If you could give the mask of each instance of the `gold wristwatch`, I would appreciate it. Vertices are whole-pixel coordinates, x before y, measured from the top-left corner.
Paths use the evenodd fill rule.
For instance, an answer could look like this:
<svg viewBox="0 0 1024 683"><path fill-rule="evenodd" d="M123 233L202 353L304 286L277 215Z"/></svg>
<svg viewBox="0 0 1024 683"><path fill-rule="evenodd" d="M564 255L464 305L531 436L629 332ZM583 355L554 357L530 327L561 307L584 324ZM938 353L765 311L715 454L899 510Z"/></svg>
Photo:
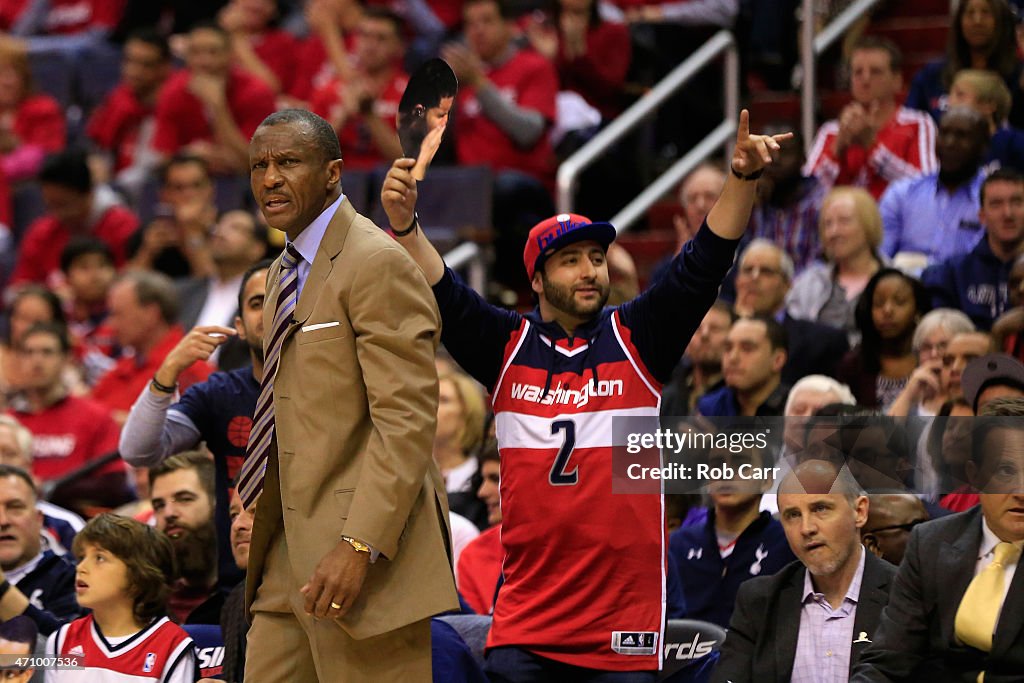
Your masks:
<svg viewBox="0 0 1024 683"><path fill-rule="evenodd" d="M366 544L360 541L350 537L346 536L342 536L341 540L349 544L358 552L371 553L370 547Z"/></svg>

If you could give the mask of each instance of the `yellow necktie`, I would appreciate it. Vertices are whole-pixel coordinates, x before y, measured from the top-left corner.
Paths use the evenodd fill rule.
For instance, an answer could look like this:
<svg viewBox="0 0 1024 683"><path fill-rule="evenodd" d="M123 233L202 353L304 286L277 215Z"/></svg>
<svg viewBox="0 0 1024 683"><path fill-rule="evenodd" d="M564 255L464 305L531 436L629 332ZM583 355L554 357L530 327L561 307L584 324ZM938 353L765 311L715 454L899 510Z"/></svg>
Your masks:
<svg viewBox="0 0 1024 683"><path fill-rule="evenodd" d="M1006 565L1014 562L1021 553L1021 549L1009 542L999 542L995 548L993 561L974 577L960 603L955 619L955 634L961 642L986 652L991 651L994 633L997 623L997 618L1003 601L1005 569Z"/></svg>

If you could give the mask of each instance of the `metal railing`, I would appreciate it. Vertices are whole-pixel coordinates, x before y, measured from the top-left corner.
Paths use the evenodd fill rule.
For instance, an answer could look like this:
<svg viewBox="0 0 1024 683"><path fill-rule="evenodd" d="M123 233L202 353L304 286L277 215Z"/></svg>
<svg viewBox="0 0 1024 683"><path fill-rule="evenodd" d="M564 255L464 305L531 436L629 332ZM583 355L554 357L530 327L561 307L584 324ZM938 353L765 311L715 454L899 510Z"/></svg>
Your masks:
<svg viewBox="0 0 1024 683"><path fill-rule="evenodd" d="M724 53L725 59L724 107L725 119L701 143L673 165L650 186L613 217L612 221L619 232L626 230L653 204L718 147L726 145L732 140L739 112L739 57L734 37L728 30L721 30L665 77L652 89L559 166L557 177L557 204L559 212L572 212L577 181L584 170L632 131L706 66Z"/></svg>
<svg viewBox="0 0 1024 683"><path fill-rule="evenodd" d="M809 152L816 132L815 117L815 107L817 98L816 77L816 59L851 28L859 19L873 9L882 0L857 0L848 6L815 36L815 0L802 0L802 22L800 42L801 65L803 74L803 81L801 89L801 128L804 140L805 151Z"/></svg>
<svg viewBox="0 0 1024 683"><path fill-rule="evenodd" d="M468 284L480 294L485 294L486 278L486 265L485 254L480 245L474 242L465 242L446 253L443 257L445 264L454 270L466 269Z"/></svg>

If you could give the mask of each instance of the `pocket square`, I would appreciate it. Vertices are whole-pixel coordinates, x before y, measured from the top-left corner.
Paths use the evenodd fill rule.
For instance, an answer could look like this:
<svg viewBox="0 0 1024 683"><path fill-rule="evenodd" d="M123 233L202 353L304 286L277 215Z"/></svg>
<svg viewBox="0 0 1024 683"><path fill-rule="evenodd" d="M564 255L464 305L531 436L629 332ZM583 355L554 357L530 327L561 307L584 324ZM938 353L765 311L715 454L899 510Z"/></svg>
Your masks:
<svg viewBox="0 0 1024 683"><path fill-rule="evenodd" d="M303 326L301 329L301 332L309 332L321 329L326 328L332 327L340 325L340 321L334 321L332 322L321 323Z"/></svg>

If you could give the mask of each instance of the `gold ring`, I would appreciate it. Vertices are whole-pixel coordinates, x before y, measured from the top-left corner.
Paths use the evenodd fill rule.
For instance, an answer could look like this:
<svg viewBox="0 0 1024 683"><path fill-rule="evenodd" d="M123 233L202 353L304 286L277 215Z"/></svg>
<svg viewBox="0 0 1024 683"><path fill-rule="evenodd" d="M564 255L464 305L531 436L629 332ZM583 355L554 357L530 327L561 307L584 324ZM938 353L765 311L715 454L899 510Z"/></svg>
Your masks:
<svg viewBox="0 0 1024 683"><path fill-rule="evenodd" d="M330 605L331 608L339 610L343 607L339 604L335 602L331 602Z"/></svg>

